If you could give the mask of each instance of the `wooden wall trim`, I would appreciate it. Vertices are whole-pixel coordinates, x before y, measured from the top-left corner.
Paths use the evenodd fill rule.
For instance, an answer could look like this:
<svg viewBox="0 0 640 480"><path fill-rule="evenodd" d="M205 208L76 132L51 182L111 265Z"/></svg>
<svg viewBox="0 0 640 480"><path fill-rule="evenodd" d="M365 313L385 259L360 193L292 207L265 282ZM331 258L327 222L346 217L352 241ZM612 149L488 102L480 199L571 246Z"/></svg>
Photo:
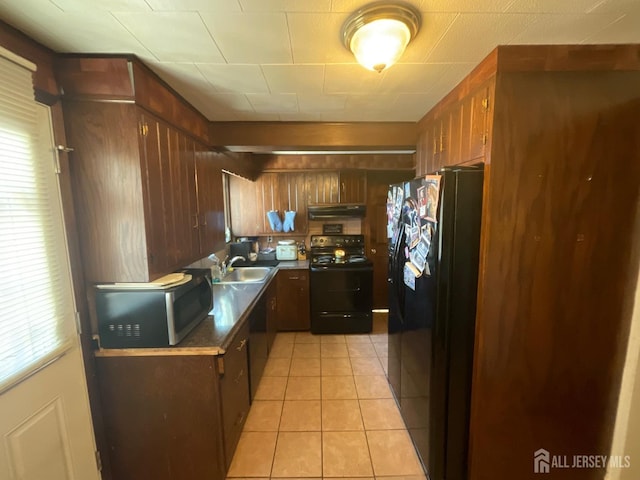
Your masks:
<svg viewBox="0 0 640 480"><path fill-rule="evenodd" d="M0 20L0 45L18 55L23 57L37 65L37 69L33 76L35 90L39 101L51 105L55 102L59 94L58 85L54 73L54 52L37 42L18 30Z"/></svg>
<svg viewBox="0 0 640 480"><path fill-rule="evenodd" d="M496 48L477 66L448 94L441 100L417 123L417 136L421 133L432 119L437 117L445 110L468 95L476 88L494 75L505 72L562 71L593 71L640 70L640 44L630 44L626 45L516 45L500 46Z"/></svg>
<svg viewBox="0 0 640 480"><path fill-rule="evenodd" d="M326 149L340 147L351 148L355 147L366 148L378 147L409 148L414 149L417 141L416 123L410 122L373 122L349 123L292 122L211 122L210 127L210 137L212 146L227 147L248 147L248 150L255 151L254 146L286 148L291 150L302 147L312 147Z"/></svg>
<svg viewBox="0 0 640 480"><path fill-rule="evenodd" d="M502 72L558 71L618 71L622 70L635 71L640 70L640 44L628 44L624 45L520 45L498 46L497 51L497 71Z"/></svg>
<svg viewBox="0 0 640 480"><path fill-rule="evenodd" d="M411 171L415 170L415 154L373 154L341 155L252 155L264 171L288 171L311 170L334 170L343 169L380 170Z"/></svg>
<svg viewBox="0 0 640 480"><path fill-rule="evenodd" d="M67 54L56 57L56 74L66 97L81 100L129 102L133 101L141 107L167 121L190 136L196 138L209 146L209 120L134 55L100 55Z"/></svg>
<svg viewBox="0 0 640 480"><path fill-rule="evenodd" d="M252 181L256 180L261 173L261 163L255 159L253 157L250 153L241 153L225 151L221 151L216 154L216 159L217 163L223 170Z"/></svg>

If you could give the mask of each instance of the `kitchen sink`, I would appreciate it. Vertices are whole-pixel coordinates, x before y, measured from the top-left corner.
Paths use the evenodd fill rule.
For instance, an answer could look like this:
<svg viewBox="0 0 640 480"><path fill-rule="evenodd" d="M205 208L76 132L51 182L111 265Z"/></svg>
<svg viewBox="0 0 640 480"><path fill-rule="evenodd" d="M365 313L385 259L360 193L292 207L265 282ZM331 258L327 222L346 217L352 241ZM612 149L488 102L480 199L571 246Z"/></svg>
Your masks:
<svg viewBox="0 0 640 480"><path fill-rule="evenodd" d="M235 268L222 279L221 283L231 284L246 283L259 283L264 281L273 268L265 267L244 267L242 268Z"/></svg>

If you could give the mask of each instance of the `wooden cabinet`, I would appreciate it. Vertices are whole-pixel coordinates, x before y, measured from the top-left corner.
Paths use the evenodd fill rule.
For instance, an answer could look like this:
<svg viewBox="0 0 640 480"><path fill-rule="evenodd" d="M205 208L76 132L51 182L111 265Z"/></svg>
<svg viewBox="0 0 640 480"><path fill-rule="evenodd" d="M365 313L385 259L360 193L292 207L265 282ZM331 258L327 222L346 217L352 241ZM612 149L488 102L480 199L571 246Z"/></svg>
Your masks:
<svg viewBox="0 0 640 480"><path fill-rule="evenodd" d="M169 356L137 356L99 357L95 358L108 450L102 455L108 455L114 479L131 480L150 478L161 480L223 480L226 470L224 465L219 383L217 379L217 357L210 355L173 355Z"/></svg>
<svg viewBox="0 0 640 480"><path fill-rule="evenodd" d="M339 203L366 203L366 185L367 187L366 171L362 170L341 170L339 173L340 190L339 191Z"/></svg>
<svg viewBox="0 0 640 480"><path fill-rule="evenodd" d="M323 204L331 204L339 202L339 176L338 172L306 172L306 196L308 205Z"/></svg>
<svg viewBox="0 0 640 480"><path fill-rule="evenodd" d="M195 212L195 220L191 231L196 227L199 234L199 252L201 257L222 249L225 243L225 225L222 171L217 159L220 154L208 151L202 146L196 143L195 150L195 166L197 198L197 208ZM190 218L194 219L193 211Z"/></svg>
<svg viewBox="0 0 640 480"><path fill-rule="evenodd" d="M230 208L232 228L234 236L245 236L268 235L275 233L271 228L267 218L266 213L271 210L277 210L282 221L284 221L284 212L288 210L296 211L293 235L306 234L308 229L306 191L306 173L271 173L267 172L260 175L254 182L239 177L231 176L230 181L230 189L232 200Z"/></svg>
<svg viewBox="0 0 640 480"><path fill-rule="evenodd" d="M249 324L245 323L232 340L224 355L218 359L218 363L220 378L220 387L222 414L222 429L224 436L225 466L229 467L247 417L250 403L249 382L249 366L247 352L249 348Z"/></svg>
<svg viewBox="0 0 640 480"><path fill-rule="evenodd" d="M474 160L481 161L489 150L493 117L490 113L492 96L495 89L495 80L493 77L457 101L453 102L442 108L437 107L426 115L419 125L419 133L416 156L416 174L420 176L435 172L442 167L463 164Z"/></svg>
<svg viewBox="0 0 640 480"><path fill-rule="evenodd" d="M286 269L280 271L277 276L277 308L278 330L282 331L299 330L308 330L310 327L310 315L309 311L310 307L309 292L309 272L305 269Z"/></svg>
<svg viewBox="0 0 640 480"><path fill-rule="evenodd" d="M92 282L145 282L161 276L202 257L220 246L224 233L221 173L213 158L206 163L200 159L211 155L203 145L160 119L131 104L85 101L65 101L64 106L67 137L73 148L71 171L86 280ZM201 167L200 182L196 191L196 159ZM201 198L212 198L200 205L205 208L199 212L198 193L202 193ZM205 221L199 222L199 213Z"/></svg>

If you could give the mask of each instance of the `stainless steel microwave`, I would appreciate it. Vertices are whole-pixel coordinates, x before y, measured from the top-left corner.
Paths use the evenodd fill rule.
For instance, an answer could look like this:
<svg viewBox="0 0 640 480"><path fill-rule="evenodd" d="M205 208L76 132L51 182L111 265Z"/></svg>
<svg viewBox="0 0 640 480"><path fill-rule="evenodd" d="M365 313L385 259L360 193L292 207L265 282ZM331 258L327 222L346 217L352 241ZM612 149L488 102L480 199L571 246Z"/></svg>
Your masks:
<svg viewBox="0 0 640 480"><path fill-rule="evenodd" d="M101 348L147 348L172 346L177 344L196 326L207 317L213 306L210 269L190 269L183 272L191 275L191 279L182 284L160 288L113 284L96 286L95 293L96 312Z"/></svg>

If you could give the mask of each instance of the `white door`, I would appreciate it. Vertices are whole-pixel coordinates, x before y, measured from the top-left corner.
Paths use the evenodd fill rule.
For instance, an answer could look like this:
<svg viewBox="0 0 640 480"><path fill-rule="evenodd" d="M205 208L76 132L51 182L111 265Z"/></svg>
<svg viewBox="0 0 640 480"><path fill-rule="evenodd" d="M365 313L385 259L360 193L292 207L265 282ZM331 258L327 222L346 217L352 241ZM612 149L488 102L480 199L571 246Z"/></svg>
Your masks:
<svg viewBox="0 0 640 480"><path fill-rule="evenodd" d="M93 433L79 339L75 336L60 355L28 377L6 388L0 396L0 479L21 480L98 480L100 476L95 456L95 441ZM55 152L49 107L38 105L38 120L39 136L45 161L51 160L53 166ZM20 319L20 312L15 312L16 321ZM69 317L68 322L74 323L75 319ZM69 264L67 255L64 263ZM70 282L68 273L65 278Z"/></svg>

